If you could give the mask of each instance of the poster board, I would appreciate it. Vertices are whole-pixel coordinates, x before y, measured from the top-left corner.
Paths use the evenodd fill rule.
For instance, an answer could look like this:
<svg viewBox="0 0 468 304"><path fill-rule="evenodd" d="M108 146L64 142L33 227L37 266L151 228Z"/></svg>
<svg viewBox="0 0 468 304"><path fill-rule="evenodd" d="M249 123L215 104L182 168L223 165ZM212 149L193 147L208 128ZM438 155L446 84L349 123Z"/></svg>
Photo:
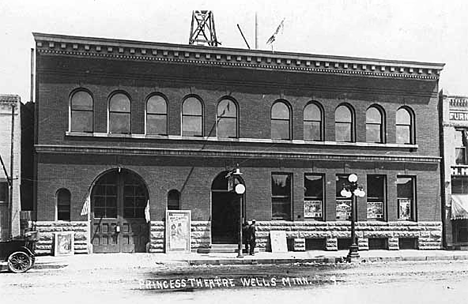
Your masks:
<svg viewBox="0 0 468 304"><path fill-rule="evenodd" d="M383 219L383 202L369 202L368 200L367 205L367 219L376 219L380 220Z"/></svg>
<svg viewBox="0 0 468 304"><path fill-rule="evenodd" d="M271 250L273 253L284 252L288 252L286 235L285 231L270 231L270 236Z"/></svg>
<svg viewBox="0 0 468 304"><path fill-rule="evenodd" d="M54 237L54 256L71 255L75 254L74 253L74 233L72 232L55 232Z"/></svg>
<svg viewBox="0 0 468 304"><path fill-rule="evenodd" d="M191 253L191 210L166 210L166 253Z"/></svg>
<svg viewBox="0 0 468 304"><path fill-rule="evenodd" d="M398 203L399 217L397 218L404 220L410 220L411 218L411 199L398 199Z"/></svg>
<svg viewBox="0 0 468 304"><path fill-rule="evenodd" d="M350 220L351 218L351 200L337 200L336 203L336 220L339 221L343 221Z"/></svg>

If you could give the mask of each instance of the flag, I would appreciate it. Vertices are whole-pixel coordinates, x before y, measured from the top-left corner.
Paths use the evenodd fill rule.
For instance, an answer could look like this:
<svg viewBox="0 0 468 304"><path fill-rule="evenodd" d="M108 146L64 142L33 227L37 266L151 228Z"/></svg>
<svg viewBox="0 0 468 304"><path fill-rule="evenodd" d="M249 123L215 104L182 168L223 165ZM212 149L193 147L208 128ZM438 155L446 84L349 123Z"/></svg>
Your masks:
<svg viewBox="0 0 468 304"><path fill-rule="evenodd" d="M148 199L147 204L144 211L145 217L146 222L149 223L150 221L150 204Z"/></svg>
<svg viewBox="0 0 468 304"><path fill-rule="evenodd" d="M82 216L87 215L89 214L90 204L90 194L88 194L83 205L81 213Z"/></svg>
<svg viewBox="0 0 468 304"><path fill-rule="evenodd" d="M284 23L285 19L284 17L283 19L272 36L270 37L266 43L268 44L272 44L276 39L276 37L279 33L281 30L281 33L284 27Z"/></svg>

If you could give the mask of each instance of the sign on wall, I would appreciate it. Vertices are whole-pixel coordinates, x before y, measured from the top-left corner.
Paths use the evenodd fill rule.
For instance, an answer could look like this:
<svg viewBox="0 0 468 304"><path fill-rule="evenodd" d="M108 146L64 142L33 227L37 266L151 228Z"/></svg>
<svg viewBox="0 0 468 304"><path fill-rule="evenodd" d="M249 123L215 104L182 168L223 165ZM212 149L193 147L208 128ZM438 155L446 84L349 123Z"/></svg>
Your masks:
<svg viewBox="0 0 468 304"><path fill-rule="evenodd" d="M55 256L66 255L73 255L74 253L74 233L72 232L56 232L54 236L54 254Z"/></svg>
<svg viewBox="0 0 468 304"><path fill-rule="evenodd" d="M172 252L187 253L191 252L191 210L166 210L166 253Z"/></svg>
<svg viewBox="0 0 468 304"><path fill-rule="evenodd" d="M450 118L448 119L455 121L468 121L468 112L460 112L450 111L449 116Z"/></svg>

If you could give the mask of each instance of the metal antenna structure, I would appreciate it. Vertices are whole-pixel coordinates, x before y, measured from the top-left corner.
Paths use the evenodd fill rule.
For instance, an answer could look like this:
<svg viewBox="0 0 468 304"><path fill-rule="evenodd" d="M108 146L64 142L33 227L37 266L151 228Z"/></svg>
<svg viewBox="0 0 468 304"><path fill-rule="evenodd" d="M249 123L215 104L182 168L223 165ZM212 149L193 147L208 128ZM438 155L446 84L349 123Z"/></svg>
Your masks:
<svg viewBox="0 0 468 304"><path fill-rule="evenodd" d="M217 39L216 34L214 19L214 15L212 11L204 10L197 10L192 13L191 29L189 41L190 45L194 44L198 45L213 46L217 46L221 44Z"/></svg>

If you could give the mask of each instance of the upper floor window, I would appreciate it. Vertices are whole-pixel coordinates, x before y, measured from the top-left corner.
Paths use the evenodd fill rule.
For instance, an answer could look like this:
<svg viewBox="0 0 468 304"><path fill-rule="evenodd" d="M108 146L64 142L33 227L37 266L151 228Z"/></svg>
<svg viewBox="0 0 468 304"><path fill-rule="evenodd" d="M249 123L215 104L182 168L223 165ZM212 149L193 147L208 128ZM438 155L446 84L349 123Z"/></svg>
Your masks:
<svg viewBox="0 0 468 304"><path fill-rule="evenodd" d="M273 106L271 110L271 138L274 139L290 140L291 138L290 110L289 106L285 103L280 101L281 102L276 102Z"/></svg>
<svg viewBox="0 0 468 304"><path fill-rule="evenodd" d="M237 138L238 136L237 110L237 105L232 100L224 99L219 102L218 106L217 115L217 134L218 138Z"/></svg>
<svg viewBox="0 0 468 304"><path fill-rule="evenodd" d="M376 107L370 107L366 113L366 141L373 143L384 143L384 123L383 116L381 110Z"/></svg>
<svg viewBox="0 0 468 304"><path fill-rule="evenodd" d="M203 136L203 109L202 104L200 100L194 97L189 97L183 102L182 117L182 136Z"/></svg>
<svg viewBox="0 0 468 304"><path fill-rule="evenodd" d="M93 132L94 121L93 123L94 110L93 112L94 106L93 99L90 93L82 90L78 90L71 96L70 109L70 132Z"/></svg>
<svg viewBox="0 0 468 304"><path fill-rule="evenodd" d="M335 140L339 142L354 142L354 120L353 113L349 107L344 105L341 105L336 109L335 114Z"/></svg>
<svg viewBox="0 0 468 304"><path fill-rule="evenodd" d="M304 110L304 140L313 141L319 141L323 140L323 121L322 116L323 118L322 110L317 104L313 103L309 103Z"/></svg>
<svg viewBox="0 0 468 304"><path fill-rule="evenodd" d="M9 191L8 186L8 182L0 182L0 204L4 203L8 203L8 193Z"/></svg>
<svg viewBox="0 0 468 304"><path fill-rule="evenodd" d="M396 118L396 142L400 144L410 144L414 143L414 120L413 116L408 109L401 108L397 111Z"/></svg>
<svg viewBox="0 0 468 304"><path fill-rule="evenodd" d="M121 93L117 93L112 96L109 102L109 133L118 134L130 134L130 99L125 94Z"/></svg>
<svg viewBox="0 0 468 304"><path fill-rule="evenodd" d="M180 192L177 190L171 190L168 192L167 199L167 210L180 210Z"/></svg>
<svg viewBox="0 0 468 304"><path fill-rule="evenodd" d="M71 217L70 218L71 202L71 195L69 190L65 189L59 189L56 194L57 210L57 220L70 221Z"/></svg>
<svg viewBox="0 0 468 304"><path fill-rule="evenodd" d="M167 135L167 105L166 101L162 96L158 95L154 95L149 98L147 102L146 115L146 134Z"/></svg>
<svg viewBox="0 0 468 304"><path fill-rule="evenodd" d="M468 132L464 130L456 130L455 135L455 163L458 165L464 165L468 164L467 161L467 140Z"/></svg>

